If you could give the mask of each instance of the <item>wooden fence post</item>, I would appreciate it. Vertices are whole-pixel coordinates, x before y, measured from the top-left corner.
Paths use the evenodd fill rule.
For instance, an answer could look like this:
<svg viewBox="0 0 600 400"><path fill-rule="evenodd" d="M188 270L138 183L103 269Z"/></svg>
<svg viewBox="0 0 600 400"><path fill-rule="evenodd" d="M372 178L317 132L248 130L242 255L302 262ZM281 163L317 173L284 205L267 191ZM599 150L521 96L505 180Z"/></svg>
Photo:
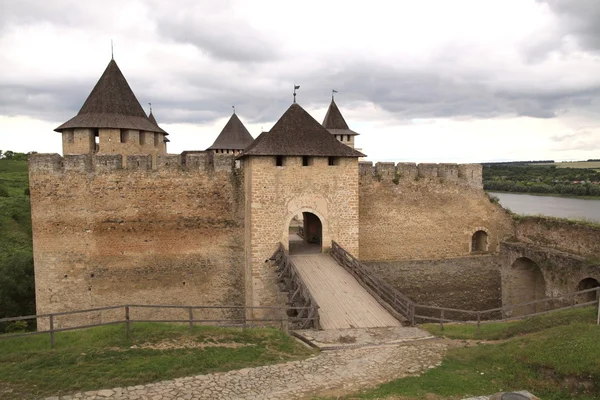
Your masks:
<svg viewBox="0 0 600 400"><path fill-rule="evenodd" d="M440 321L440 330L443 331L444 329L443 323L444 317L444 311L442 308L441 312Z"/></svg>
<svg viewBox="0 0 600 400"><path fill-rule="evenodd" d="M599 287L596 291L596 294L598 302L597 309L598 307L597 320L597 325L600 325L600 289Z"/></svg>
<svg viewBox="0 0 600 400"><path fill-rule="evenodd" d="M125 314L126 332L126 337L129 341L130 335L130 312L129 305L126 305L125 308Z"/></svg>
<svg viewBox="0 0 600 400"><path fill-rule="evenodd" d="M481 318L481 314L478 310L477 312L477 335L481 334L480 333L480 326Z"/></svg>
<svg viewBox="0 0 600 400"><path fill-rule="evenodd" d="M50 331L50 340L51 348L54 348L55 344L54 324L54 315L52 314L51 313L49 317Z"/></svg>
<svg viewBox="0 0 600 400"><path fill-rule="evenodd" d="M191 307L188 308L189 318L189 333L192 334L193 332L193 308Z"/></svg>

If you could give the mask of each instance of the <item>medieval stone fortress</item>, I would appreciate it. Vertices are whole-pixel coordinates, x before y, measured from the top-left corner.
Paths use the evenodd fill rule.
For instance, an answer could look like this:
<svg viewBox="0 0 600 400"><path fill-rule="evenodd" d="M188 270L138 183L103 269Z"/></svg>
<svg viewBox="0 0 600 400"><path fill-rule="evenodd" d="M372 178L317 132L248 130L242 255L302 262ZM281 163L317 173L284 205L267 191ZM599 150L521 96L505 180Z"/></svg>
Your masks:
<svg viewBox="0 0 600 400"><path fill-rule="evenodd" d="M357 133L351 130L333 99L322 125L294 101L272 128L253 139L235 112L208 150L167 154L168 133L161 128L151 112L148 117L113 59L76 116L55 129L62 134L63 154L34 154L29 162L34 251L37 314L126 304L284 306L288 298L278 289L276 272L269 260L282 244L288 254L327 253L334 242L361 261L376 275L421 303L476 310L530 301L597 285L600 280L600 265L595 257L600 253L600 234L593 228L532 220L516 221L483 192L481 165L389 163L358 161L365 155L353 147ZM61 320L58 324L102 322L111 315L96 313ZM300 236L292 228L301 225Z"/></svg>

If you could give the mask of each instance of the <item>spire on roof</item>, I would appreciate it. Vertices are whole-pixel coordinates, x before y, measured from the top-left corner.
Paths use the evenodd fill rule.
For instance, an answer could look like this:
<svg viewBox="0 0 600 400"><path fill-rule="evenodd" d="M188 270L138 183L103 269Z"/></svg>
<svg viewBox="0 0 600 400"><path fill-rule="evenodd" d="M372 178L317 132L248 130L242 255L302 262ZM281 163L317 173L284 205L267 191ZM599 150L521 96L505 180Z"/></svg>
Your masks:
<svg viewBox="0 0 600 400"><path fill-rule="evenodd" d="M336 139L298 104L293 103L277 122L269 132L263 133L243 152L240 157L255 155L321 156L358 157L365 155L341 143Z"/></svg>
<svg viewBox="0 0 600 400"><path fill-rule="evenodd" d="M345 120L335 102L333 98L333 93L332 98L330 105L323 122L323 126L327 129L349 129L349 128Z"/></svg>
<svg viewBox="0 0 600 400"><path fill-rule="evenodd" d="M337 135L348 135L355 136L359 134L349 129L349 127L341 113L333 98L333 93L338 93L334 89L332 92L332 99L329 107L323 122L323 126L332 134Z"/></svg>
<svg viewBox="0 0 600 400"><path fill-rule="evenodd" d="M162 129L158 124L156 119L151 108L150 109L150 114L148 115L148 119L157 127L160 129ZM165 136L168 135L167 131L166 133L165 131ZM152 104L150 103L149 103L150 105Z"/></svg>
<svg viewBox="0 0 600 400"><path fill-rule="evenodd" d="M128 129L165 133L162 129L149 120L115 61L111 59L106 69L94 87L76 116L54 130L59 131L71 128L105 128Z"/></svg>
<svg viewBox="0 0 600 400"><path fill-rule="evenodd" d="M225 126L213 144L206 150L215 150L219 149L234 150L242 150L252 143L254 140L246 128L236 114L234 108L234 112Z"/></svg>

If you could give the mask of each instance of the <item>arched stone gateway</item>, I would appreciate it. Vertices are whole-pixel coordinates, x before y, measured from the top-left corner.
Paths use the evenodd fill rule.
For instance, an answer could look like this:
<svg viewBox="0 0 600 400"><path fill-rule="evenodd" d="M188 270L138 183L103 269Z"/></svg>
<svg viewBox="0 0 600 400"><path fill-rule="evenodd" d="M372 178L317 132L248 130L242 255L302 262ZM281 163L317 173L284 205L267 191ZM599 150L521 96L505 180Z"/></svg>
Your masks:
<svg viewBox="0 0 600 400"><path fill-rule="evenodd" d="M313 213L305 211L293 218L289 226L289 254L306 254L319 253L322 251L323 239L323 225L320 218Z"/></svg>
<svg viewBox="0 0 600 400"><path fill-rule="evenodd" d="M505 305L515 305L540 300L546 297L546 283L542 272L537 264L532 260L526 257L519 257L512 264L508 275L504 282L507 287L509 295L505 302ZM513 309L512 316L515 316L538 312L544 310L544 304L535 304L524 306Z"/></svg>
<svg viewBox="0 0 600 400"><path fill-rule="evenodd" d="M576 291L578 291L595 288L600 287L600 282L594 278L588 277L589 278L582 279L577 286ZM582 303L594 301L598 299L597 294L598 292L591 291L587 293L581 294L577 300L578 303Z"/></svg>

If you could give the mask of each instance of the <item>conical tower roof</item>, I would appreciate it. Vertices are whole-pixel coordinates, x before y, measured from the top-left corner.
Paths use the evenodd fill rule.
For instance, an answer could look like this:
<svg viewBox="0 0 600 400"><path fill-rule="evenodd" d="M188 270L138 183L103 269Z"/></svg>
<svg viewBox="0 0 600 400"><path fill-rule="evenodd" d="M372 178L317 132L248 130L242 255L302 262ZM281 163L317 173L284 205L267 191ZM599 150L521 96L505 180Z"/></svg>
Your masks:
<svg viewBox="0 0 600 400"><path fill-rule="evenodd" d="M323 126L330 131L331 134L344 135L350 135L354 136L359 134L349 129L349 127L336 104L333 98L329 107L323 122Z"/></svg>
<svg viewBox="0 0 600 400"><path fill-rule="evenodd" d="M254 140L246 128L236 114L234 113L229 120L213 144L207 150L225 149L234 150L242 150L249 146Z"/></svg>
<svg viewBox="0 0 600 400"><path fill-rule="evenodd" d="M156 120L154 116L152 111L150 111L150 113L148 117L149 120L160 129L161 129ZM165 136L169 134L167 132L163 130Z"/></svg>
<svg viewBox="0 0 600 400"><path fill-rule="evenodd" d="M262 133L259 141L258 139L243 152L239 157L254 155L322 156L357 157L362 157L365 155L341 143L336 139L320 124L298 104L293 103L281 117L269 132Z"/></svg>
<svg viewBox="0 0 600 400"><path fill-rule="evenodd" d="M77 115L54 130L59 131L71 128L104 128L129 129L165 133L160 127L149 120L115 61L111 60L106 69L93 89Z"/></svg>

